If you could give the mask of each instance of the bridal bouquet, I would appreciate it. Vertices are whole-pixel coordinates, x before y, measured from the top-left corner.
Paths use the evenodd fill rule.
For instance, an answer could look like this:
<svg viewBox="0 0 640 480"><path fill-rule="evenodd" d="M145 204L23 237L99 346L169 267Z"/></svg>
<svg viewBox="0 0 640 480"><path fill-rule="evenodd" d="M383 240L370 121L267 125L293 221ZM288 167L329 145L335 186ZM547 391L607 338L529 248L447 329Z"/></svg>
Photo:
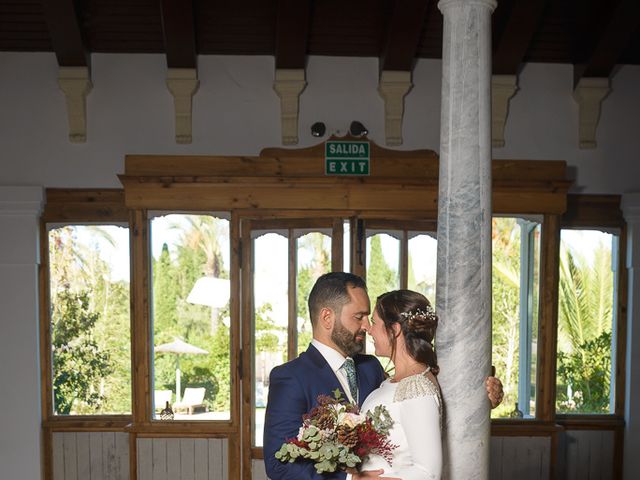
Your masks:
<svg viewBox="0 0 640 480"><path fill-rule="evenodd" d="M316 471L320 474L358 467L368 454L378 454L391 463L393 449L397 448L387 439L393 423L385 406L377 406L372 413L361 414L357 405L347 402L342 398L340 390L336 390L333 397L321 394L317 400L317 406L303 416L303 422L296 437L287 440L275 454L276 458L282 462L294 462L299 459L313 460Z"/></svg>

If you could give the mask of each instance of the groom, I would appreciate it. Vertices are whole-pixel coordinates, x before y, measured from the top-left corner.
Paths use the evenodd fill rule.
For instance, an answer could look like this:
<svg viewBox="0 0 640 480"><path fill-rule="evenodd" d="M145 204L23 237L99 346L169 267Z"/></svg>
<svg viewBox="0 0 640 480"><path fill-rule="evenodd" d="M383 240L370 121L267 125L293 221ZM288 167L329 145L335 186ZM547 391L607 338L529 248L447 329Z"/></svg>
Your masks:
<svg viewBox="0 0 640 480"><path fill-rule="evenodd" d="M292 463L282 463L275 458L275 453L287 439L297 436L304 414L309 412L316 404L318 395L327 395L338 388L345 397L361 406L366 397L384 381L384 371L378 360L373 356L363 354L366 336L365 329L370 313L370 304L364 280L357 275L343 272L331 272L320 277L310 292L308 303L313 332L313 339L308 349L297 358L273 369L270 374L269 393L266 411L264 437L264 459L267 476L272 480L334 480L372 478L381 478L382 470L356 473L352 475L342 472L323 474L316 473L313 463L308 461L299 461ZM495 407L502 395L501 387L490 386L488 381L489 397Z"/></svg>
<svg viewBox="0 0 640 480"><path fill-rule="evenodd" d="M316 405L318 395L328 395L338 388L344 396L359 404L384 381L384 372L378 360L373 356L360 354L364 349L366 333L364 327L370 313L370 304L363 279L353 274L342 272L334 272L320 276L310 293L308 303L313 332L313 339L308 349L297 358L273 369L270 374L269 393L265 419L264 456L267 476L272 480L300 480L345 479L347 474L340 472L332 474L317 474L312 462L282 463L273 456L285 440L296 436L301 425L303 414L307 413Z"/></svg>

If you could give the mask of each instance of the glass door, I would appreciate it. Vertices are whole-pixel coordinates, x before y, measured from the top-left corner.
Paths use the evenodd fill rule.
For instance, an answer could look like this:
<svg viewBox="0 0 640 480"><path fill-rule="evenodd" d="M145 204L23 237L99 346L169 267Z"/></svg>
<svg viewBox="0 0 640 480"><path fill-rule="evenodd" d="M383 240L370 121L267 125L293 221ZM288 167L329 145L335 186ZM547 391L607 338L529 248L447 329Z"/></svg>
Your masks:
<svg viewBox="0 0 640 480"><path fill-rule="evenodd" d="M308 347L312 337L312 331L306 302L311 288L319 276L330 271L343 269L344 231L344 222L340 220L319 218L314 219L266 220L245 220L241 221L242 239L242 286L243 296L242 359L243 467L245 472L252 472L256 463L262 463L263 426L269 387L269 374L274 367L294 358ZM262 470L262 465L256 465L256 469ZM245 473L245 478L253 477Z"/></svg>
<svg viewBox="0 0 640 480"><path fill-rule="evenodd" d="M422 291L433 301L435 292L435 264L436 246L434 222L367 219L346 216L337 218L273 219L241 219L242 254L242 442L244 478L261 478L258 473L263 471L263 437L264 419L269 387L269 374L273 368L296 357L308 347L313 335L307 305L308 294L319 275L332 271L351 271L362 276L369 282L372 304L381 292L401 288L410 288Z"/></svg>

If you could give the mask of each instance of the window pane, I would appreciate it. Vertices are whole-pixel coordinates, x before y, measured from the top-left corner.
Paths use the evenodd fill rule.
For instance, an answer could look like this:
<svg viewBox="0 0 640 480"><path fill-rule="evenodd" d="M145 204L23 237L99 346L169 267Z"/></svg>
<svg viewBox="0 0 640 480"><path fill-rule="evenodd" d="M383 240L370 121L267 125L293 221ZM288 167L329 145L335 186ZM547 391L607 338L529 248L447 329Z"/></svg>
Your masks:
<svg viewBox="0 0 640 480"><path fill-rule="evenodd" d="M373 308L376 298L383 293L400 288L400 241L396 238L386 233L378 233L367 237L366 243L366 258L367 262L366 275L366 281L369 295Z"/></svg>
<svg viewBox="0 0 640 480"><path fill-rule="evenodd" d="M318 232L311 232L297 239L297 319L298 329L297 350L298 354L306 350L312 338L312 330L307 302L310 291L318 277L331 270L331 237Z"/></svg>
<svg viewBox="0 0 640 480"><path fill-rule="evenodd" d="M126 414L131 412L131 382L129 274L129 229L117 226L66 226L49 230L49 245L52 365L52 379L54 414L61 415Z"/></svg>
<svg viewBox="0 0 640 480"><path fill-rule="evenodd" d="M230 360L229 299L229 220L206 215L173 214L154 218L151 222L152 258L153 385L154 418L158 419L162 410L168 405L172 408L175 420L225 420L230 418L231 377Z"/></svg>
<svg viewBox="0 0 640 480"><path fill-rule="evenodd" d="M254 320L255 324L254 407L254 445L262 447L263 439L264 415L268 396L269 376L272 368L287 361L288 289L288 239L280 234L269 233L254 239Z"/></svg>
<svg viewBox="0 0 640 480"><path fill-rule="evenodd" d="M617 237L611 234L592 230L562 230L560 252L558 354L557 367L557 399L556 408L558 413L611 413L613 401L611 380L612 358L612 328L614 323L615 301L615 274L612 260L617 257Z"/></svg>
<svg viewBox="0 0 640 480"><path fill-rule="evenodd" d="M435 309L436 272L437 268L437 239L427 234L411 234L408 243L408 277L407 281L408 289L420 292L426 296Z"/></svg>
<svg viewBox="0 0 640 480"><path fill-rule="evenodd" d="M375 308L375 304L377 297L386 292L398 289L400 288L400 240L386 233L377 233L369 236L366 241L366 258L367 262L366 277L367 288L371 304L371 309ZM366 352L373 354L376 350L371 336L367 335L366 340ZM393 367L390 359L384 358L379 358L387 371L390 371ZM397 232L398 237L401 235Z"/></svg>
<svg viewBox="0 0 640 480"><path fill-rule="evenodd" d="M535 382L538 312L540 227L539 223L517 218L494 218L492 222L492 243L493 255L492 278L492 340L493 344L492 361L497 371L496 375L503 381L505 397L501 405L492 411L492 418L532 418L535 414L535 401L536 389Z"/></svg>

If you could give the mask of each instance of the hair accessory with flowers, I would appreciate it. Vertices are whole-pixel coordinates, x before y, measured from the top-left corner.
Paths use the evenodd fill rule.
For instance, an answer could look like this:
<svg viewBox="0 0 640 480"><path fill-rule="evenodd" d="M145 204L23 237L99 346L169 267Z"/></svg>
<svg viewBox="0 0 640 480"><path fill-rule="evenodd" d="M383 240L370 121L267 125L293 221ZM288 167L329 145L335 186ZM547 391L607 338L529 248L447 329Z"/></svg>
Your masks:
<svg viewBox="0 0 640 480"><path fill-rule="evenodd" d="M423 318L425 321L430 322L437 321L437 316L434 310L430 305L426 305L426 309L417 308L414 310L409 311L400 313L402 317L409 321L413 321L419 318Z"/></svg>
<svg viewBox="0 0 640 480"><path fill-rule="evenodd" d="M357 405L345 401L340 391L336 390L333 397L322 395L318 396L317 406L303 416L303 422L296 437L287 440L275 454L276 458L282 462L294 462L299 459L312 460L318 474L335 472L349 468L357 468L368 454L378 454L391 464L393 450L397 447L391 443L388 438L393 422L385 406L378 406L371 412L361 414Z"/></svg>

